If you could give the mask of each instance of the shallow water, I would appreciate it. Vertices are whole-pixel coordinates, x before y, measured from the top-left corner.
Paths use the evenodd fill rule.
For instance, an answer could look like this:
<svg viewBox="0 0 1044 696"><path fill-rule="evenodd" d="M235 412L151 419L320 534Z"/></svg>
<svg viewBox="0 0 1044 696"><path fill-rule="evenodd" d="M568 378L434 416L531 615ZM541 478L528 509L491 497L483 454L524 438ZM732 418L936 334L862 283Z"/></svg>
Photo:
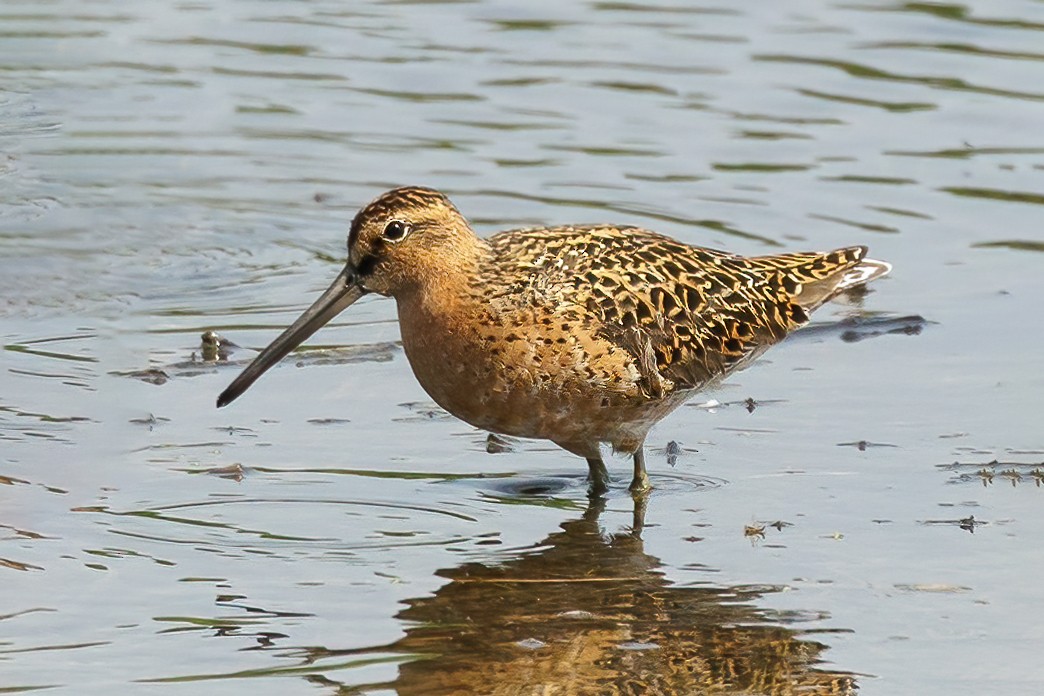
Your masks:
<svg viewBox="0 0 1044 696"><path fill-rule="evenodd" d="M0 2L0 476L0 692L47 688L53 693L545 693L701 693L1023 694L1040 693L1044 672L1039 660L1043 453L1044 327L1037 302L1044 291L1044 4L1031 0L967 3L818 2L693 4L433 2L54 2ZM446 190L483 235L513 225L608 221L645 225L687 241L749 253L867 244L896 270L856 304L824 307L814 325L656 427L647 443L654 491L642 516L624 490L628 463L610 464L621 480L604 505L588 505L579 461L543 442L512 442L490 455L486 435L438 411L414 381L400 348L391 301L363 300L226 410L212 408L217 392L337 274L350 215L383 189L410 182ZM213 329L241 346L217 362L205 356L199 335Z"/></svg>

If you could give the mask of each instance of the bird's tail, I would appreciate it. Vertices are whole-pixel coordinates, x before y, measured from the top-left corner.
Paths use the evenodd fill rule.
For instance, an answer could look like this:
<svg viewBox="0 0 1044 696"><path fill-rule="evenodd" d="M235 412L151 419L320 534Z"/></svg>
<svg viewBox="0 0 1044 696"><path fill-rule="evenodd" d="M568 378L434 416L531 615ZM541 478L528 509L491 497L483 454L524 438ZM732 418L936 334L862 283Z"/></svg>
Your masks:
<svg viewBox="0 0 1044 696"><path fill-rule="evenodd" d="M809 313L846 290L863 285L888 273L892 267L888 263L867 258L867 246L851 246L823 253L796 253L757 257L749 261L761 267L778 269L782 275L782 283L789 291L792 299Z"/></svg>
<svg viewBox="0 0 1044 696"><path fill-rule="evenodd" d="M864 257L868 251L865 245L836 250L825 255L828 262L837 264L837 270L817 282L807 283L801 292L795 298L801 305L810 311L835 298L848 290L863 286L875 279L884 276L892 270L892 264Z"/></svg>
<svg viewBox="0 0 1044 696"><path fill-rule="evenodd" d="M843 273L834 289L836 293L857 286L866 284L875 279L888 274L892 269L892 265L886 262L865 258L855 266Z"/></svg>

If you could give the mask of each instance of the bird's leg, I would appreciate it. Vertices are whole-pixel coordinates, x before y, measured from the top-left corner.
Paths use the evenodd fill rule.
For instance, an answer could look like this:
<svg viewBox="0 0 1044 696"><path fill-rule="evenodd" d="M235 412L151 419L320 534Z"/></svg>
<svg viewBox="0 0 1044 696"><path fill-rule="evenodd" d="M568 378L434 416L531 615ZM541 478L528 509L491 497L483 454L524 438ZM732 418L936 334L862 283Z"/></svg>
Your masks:
<svg viewBox="0 0 1044 696"><path fill-rule="evenodd" d="M634 453L633 457L634 465L634 476L629 487L632 494L639 494L644 493L650 490L651 486L648 475L646 471L644 453L644 444L638 447Z"/></svg>
<svg viewBox="0 0 1044 696"><path fill-rule="evenodd" d="M608 491L610 479L606 468L600 456L587 458L589 469L590 494L593 496L600 496Z"/></svg>

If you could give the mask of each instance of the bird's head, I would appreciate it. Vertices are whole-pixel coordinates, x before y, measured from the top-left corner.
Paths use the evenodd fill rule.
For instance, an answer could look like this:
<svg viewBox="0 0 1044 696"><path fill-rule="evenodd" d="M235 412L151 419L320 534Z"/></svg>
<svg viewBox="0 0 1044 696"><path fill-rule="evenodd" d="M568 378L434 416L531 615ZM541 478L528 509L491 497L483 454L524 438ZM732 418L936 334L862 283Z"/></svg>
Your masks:
<svg viewBox="0 0 1044 696"><path fill-rule="evenodd" d="M444 195L432 189L417 187L403 187L386 192L359 211L353 220L348 237L348 259L345 267L326 291L289 327L258 355L218 397L217 406L224 406L239 396L265 372L291 351L365 294L370 293L399 297L442 279L457 269L475 261L475 249L481 245L465 219Z"/></svg>
<svg viewBox="0 0 1044 696"><path fill-rule="evenodd" d="M405 187L388 191L360 210L353 220L348 237L348 256L347 271L364 291L396 296L439 278L470 259L476 238L467 221L445 195L435 190L421 187Z"/></svg>

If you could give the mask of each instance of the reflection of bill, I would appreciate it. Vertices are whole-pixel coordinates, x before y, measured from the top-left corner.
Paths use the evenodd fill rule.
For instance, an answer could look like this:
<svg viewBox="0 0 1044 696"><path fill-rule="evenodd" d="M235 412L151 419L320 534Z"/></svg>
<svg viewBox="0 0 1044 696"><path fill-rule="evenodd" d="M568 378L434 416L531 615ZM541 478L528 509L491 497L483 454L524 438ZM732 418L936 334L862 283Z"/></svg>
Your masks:
<svg viewBox="0 0 1044 696"><path fill-rule="evenodd" d="M526 695L533 694L712 694L831 695L855 694L853 675L816 668L825 645L801 637L798 631L770 623L752 603L760 593L740 588L674 587L659 573L660 560L644 553L640 534L642 510L636 510L635 532L607 538L597 523L605 501L595 500L581 518L563 524L561 529L534 547L540 551L497 565L474 563L439 572L450 581L432 596L411 600L398 617L412 625L400 641L374 650L426 656L401 665L395 683L370 686L391 689L400 696L456 694Z"/></svg>

